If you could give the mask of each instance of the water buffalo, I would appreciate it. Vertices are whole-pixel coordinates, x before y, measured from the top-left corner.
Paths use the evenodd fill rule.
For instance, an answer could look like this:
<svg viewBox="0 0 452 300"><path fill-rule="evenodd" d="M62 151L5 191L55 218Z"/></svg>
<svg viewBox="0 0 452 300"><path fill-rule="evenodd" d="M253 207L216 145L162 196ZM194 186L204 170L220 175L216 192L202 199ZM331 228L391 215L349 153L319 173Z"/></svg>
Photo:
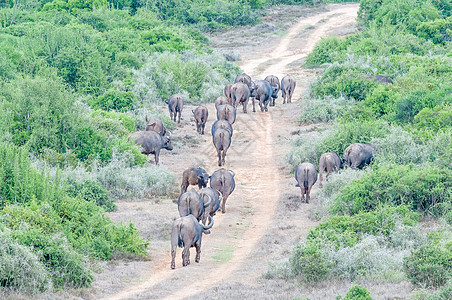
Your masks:
<svg viewBox="0 0 452 300"><path fill-rule="evenodd" d="M191 214L199 221L204 213L204 207L210 206L211 199L206 203L204 203L203 198L193 188L189 191L185 192L179 196L178 203L178 210L181 217Z"/></svg>
<svg viewBox="0 0 452 300"><path fill-rule="evenodd" d="M322 187L323 173L327 172L325 180L327 180L328 176L334 171L335 172L342 168L342 161L338 154L334 152L329 152L322 154L319 160L319 183Z"/></svg>
<svg viewBox="0 0 452 300"><path fill-rule="evenodd" d="M233 129L231 124L226 120L217 120L212 124L212 127L211 132L213 137L215 135L215 131L220 128L223 129L227 130L230 134L231 138L233 134Z"/></svg>
<svg viewBox="0 0 452 300"><path fill-rule="evenodd" d="M227 103L232 105L232 100L231 89L233 84L231 83L227 84L224 88L224 94L228 101Z"/></svg>
<svg viewBox="0 0 452 300"><path fill-rule="evenodd" d="M163 124L161 120L156 118L149 120L148 119L147 114L146 117L146 121L147 125L146 127L146 131L154 131L158 133L162 136L164 136L166 133L166 129Z"/></svg>
<svg viewBox="0 0 452 300"><path fill-rule="evenodd" d="M224 129L219 128L215 130L213 137L213 143L217 151L218 155L218 161L219 159L218 165L221 166L225 164L225 158L227 151L230 146L231 142L231 136L230 132Z"/></svg>
<svg viewBox="0 0 452 300"><path fill-rule="evenodd" d="M283 100L283 104L287 102L287 103L291 103L293 93L296 86L296 82L293 76L290 75L284 76L281 81L281 88Z"/></svg>
<svg viewBox="0 0 452 300"><path fill-rule="evenodd" d="M371 163L375 154L375 148L372 144L357 143L353 143L345 149L344 154L344 164L349 167L353 169L362 169L366 165Z"/></svg>
<svg viewBox="0 0 452 300"><path fill-rule="evenodd" d="M253 96L254 96L256 100L259 100L259 105L262 112L264 111L268 111L267 107L271 99L273 91L273 89L268 81L262 80L258 80L254 83L256 87L252 95ZM255 112L255 103L253 99L253 112Z"/></svg>
<svg viewBox="0 0 452 300"><path fill-rule="evenodd" d="M272 99L270 105L271 106L275 106L275 100L277 99L278 95L277 95L280 89L280 83L278 77L273 75L268 75L264 80L268 81L272 87L273 90L272 95Z"/></svg>
<svg viewBox="0 0 452 300"><path fill-rule="evenodd" d="M221 202L223 198L222 193L209 187L207 187L200 190L199 189L199 193L203 199L203 200L206 204L211 198L210 204L206 206L205 205L204 213L202 217L202 223L205 224L208 216L212 216L213 217L216 213L217 210L219 210Z"/></svg>
<svg viewBox="0 0 452 300"><path fill-rule="evenodd" d="M234 84L235 83L241 82L247 85L250 90L250 92L254 90L255 86L255 83L252 81L250 76L245 73L243 73L239 75L235 78Z"/></svg>
<svg viewBox="0 0 452 300"><path fill-rule="evenodd" d="M158 164L159 162L159 154L161 149L166 149L170 151L174 149L172 148L171 142L168 137L163 137L154 131L137 131L129 135L128 139L134 141L136 145L141 146L141 153L147 155L151 154L155 154L155 163Z"/></svg>
<svg viewBox="0 0 452 300"><path fill-rule="evenodd" d="M200 188L206 187L209 179L209 174L202 168L188 168L190 169L186 169L183 173L183 177L181 187L181 194L187 191L188 186L191 185L198 185L199 190Z"/></svg>
<svg viewBox="0 0 452 300"><path fill-rule="evenodd" d="M222 207L222 213L226 212L225 208L225 204L228 198L235 188L235 182L234 178L235 174L232 170L228 170L221 168L213 173L210 177L210 187L221 192L223 196Z"/></svg>
<svg viewBox="0 0 452 300"><path fill-rule="evenodd" d="M197 130L197 132L203 135L204 133L205 125L207 121L208 117L208 111L207 107L203 106L198 106L194 111L192 110L196 124Z"/></svg>
<svg viewBox="0 0 452 300"><path fill-rule="evenodd" d="M310 196L310 192L312 187L317 180L318 173L314 165L308 162L305 162L298 165L295 171L295 178L297 182L298 182L296 186L301 188L301 201L305 200L309 204Z"/></svg>
<svg viewBox="0 0 452 300"><path fill-rule="evenodd" d="M180 123L181 115L183 109L184 101L182 95L176 94L170 97L168 101L164 102L168 104L168 108L170 113L170 118L174 120L176 123L176 117L179 112L178 119L178 123Z"/></svg>
<svg viewBox="0 0 452 300"><path fill-rule="evenodd" d="M214 225L213 218L209 215L210 222L208 226L199 223L193 215L188 215L179 218L173 221L172 227L171 238L171 254L172 258L171 263L171 269L175 269L175 260L176 250L178 246L184 248L182 252L182 265L186 266L190 264L190 260L189 256L191 247L196 247L196 255L195 262L199 263L200 259L201 248L202 234L210 234L209 229Z"/></svg>
<svg viewBox="0 0 452 300"><path fill-rule="evenodd" d="M224 96L220 96L216 98L215 103L215 108L218 109L218 106L225 104L232 104L232 100L230 101Z"/></svg>
<svg viewBox="0 0 452 300"><path fill-rule="evenodd" d="M231 125L232 124L235 122L236 118L236 108L233 106L228 104L225 104L218 106L217 113L217 119L219 120L223 119L228 121Z"/></svg>
<svg viewBox="0 0 452 300"><path fill-rule="evenodd" d="M235 83L232 87L232 92L233 102L235 106L239 105L241 103L243 106L243 112L247 114L247 107L250 95L250 91L247 85L243 83L239 82Z"/></svg>

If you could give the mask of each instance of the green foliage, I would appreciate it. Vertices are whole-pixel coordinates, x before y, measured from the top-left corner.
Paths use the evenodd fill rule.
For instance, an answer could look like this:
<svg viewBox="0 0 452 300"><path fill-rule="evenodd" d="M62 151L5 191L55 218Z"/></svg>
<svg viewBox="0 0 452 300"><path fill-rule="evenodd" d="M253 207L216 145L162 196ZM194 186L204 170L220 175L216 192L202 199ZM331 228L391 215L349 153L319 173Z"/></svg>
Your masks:
<svg viewBox="0 0 452 300"><path fill-rule="evenodd" d="M10 236L9 232L4 229L0 230L0 255L2 259L0 261L0 287L19 291L31 295L51 290L52 286L49 274L44 267L37 256L32 252L30 248L20 244Z"/></svg>
<svg viewBox="0 0 452 300"><path fill-rule="evenodd" d="M136 96L131 92L127 92L121 91L114 89L110 89L102 95L95 98L92 98L88 100L89 105L94 109L101 109L109 111L112 110L122 112L133 110L135 105L136 100Z"/></svg>
<svg viewBox="0 0 452 300"><path fill-rule="evenodd" d="M408 277L413 284L424 287L439 287L444 285L451 278L452 270L452 252L450 248L439 245L431 244L421 246L418 250L413 251L410 256L405 259L404 266Z"/></svg>
<svg viewBox="0 0 452 300"><path fill-rule="evenodd" d="M79 10L91 10L97 7L106 6L109 2L106 0L54 0L51 2L44 3L43 10L68 10L72 12L75 12Z"/></svg>
<svg viewBox="0 0 452 300"><path fill-rule="evenodd" d="M358 285L355 285L349 289L346 295L343 299L344 300L372 300L372 299L368 290Z"/></svg>
<svg viewBox="0 0 452 300"><path fill-rule="evenodd" d="M433 131L437 131L452 127L452 104L439 105L432 108L423 108L414 118L414 124L417 129L423 129L427 128Z"/></svg>
<svg viewBox="0 0 452 300"><path fill-rule="evenodd" d="M68 185L67 194L72 197L79 197L87 201L91 201L102 207L107 211L113 211L116 207L116 206L111 199L109 194L107 190L103 186L97 182L86 179L86 180L81 183L69 180Z"/></svg>
<svg viewBox="0 0 452 300"><path fill-rule="evenodd" d="M382 165L380 166L375 166L361 178L353 182L342 190L342 193L335 198L334 212L342 214L355 214L361 211L370 211L382 204L387 204L395 206L405 204L413 210L438 216L444 213L441 209L441 203L446 202L450 202L452 195L452 171L447 169L443 169L430 165L425 165L418 167L411 165Z"/></svg>
<svg viewBox="0 0 452 300"><path fill-rule="evenodd" d="M346 48L347 44L346 40L336 37L332 36L330 37L322 38L315 46L312 52L308 54L305 63L306 66L316 66L321 65L325 63L332 63L337 55L340 55Z"/></svg>

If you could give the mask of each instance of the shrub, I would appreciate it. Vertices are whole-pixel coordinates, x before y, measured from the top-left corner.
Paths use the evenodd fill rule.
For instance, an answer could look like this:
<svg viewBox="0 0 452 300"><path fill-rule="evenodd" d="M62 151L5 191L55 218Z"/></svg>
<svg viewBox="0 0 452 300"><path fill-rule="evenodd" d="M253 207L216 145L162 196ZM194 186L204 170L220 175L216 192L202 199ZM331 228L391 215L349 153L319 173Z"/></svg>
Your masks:
<svg viewBox="0 0 452 300"><path fill-rule="evenodd" d="M354 106L355 102L351 99L347 99L343 97L336 98L330 97L311 99L307 101L303 101L301 105L302 111L299 121L305 123L319 123L323 122L326 123L334 121L348 114L348 111Z"/></svg>
<svg viewBox="0 0 452 300"><path fill-rule="evenodd" d="M443 169L430 165L417 166L409 165L382 165L373 167L372 171L367 172L364 176L353 182L342 190L341 194L334 199L333 212L341 214L355 214L361 211L370 211L382 204L387 204L395 206L405 204L413 210L438 216L444 213L441 209L441 203L450 201L452 194L452 171L447 169Z"/></svg>
<svg viewBox="0 0 452 300"><path fill-rule="evenodd" d="M414 118L414 126L419 129L429 129L433 131L443 130L447 128L452 127L452 104L444 104L433 107L435 108L423 108Z"/></svg>
<svg viewBox="0 0 452 300"><path fill-rule="evenodd" d="M87 179L81 183L77 183L69 178L68 181L68 187L67 192L69 196L74 197L79 197L87 201L91 201L102 207L107 211L111 211L115 210L116 206L111 199L109 194L105 188L98 182Z"/></svg>
<svg viewBox="0 0 452 300"><path fill-rule="evenodd" d="M431 244L421 246L418 250L414 250L409 257L405 258L404 266L408 277L413 284L425 287L439 287L444 285L450 277L452 270L452 250L446 247L441 247L438 245Z"/></svg>
<svg viewBox="0 0 452 300"><path fill-rule="evenodd" d="M315 46L312 52L308 54L305 63L306 66L316 66L321 65L325 63L332 63L335 59L336 56L346 49L347 44L346 40L333 36L329 36L331 37L322 38Z"/></svg>
<svg viewBox="0 0 452 300"><path fill-rule="evenodd" d="M109 111L112 110L122 112L133 110L135 106L136 99L135 95L131 92L125 92L117 90L111 89L104 94L96 98L92 98L88 100L89 105L94 109L101 109Z"/></svg>
<svg viewBox="0 0 452 300"><path fill-rule="evenodd" d="M313 245L299 243L294 249L291 257L289 261L292 273L296 276L302 275L305 282L314 282L326 279L331 271L332 265L327 261L323 258L318 248Z"/></svg>
<svg viewBox="0 0 452 300"><path fill-rule="evenodd" d="M19 291L31 295L52 290L52 283L49 274L44 267L37 256L32 252L30 248L20 244L12 238L8 232L4 228L0 232L0 255L2 259L0 261L0 287Z"/></svg>
<svg viewBox="0 0 452 300"><path fill-rule="evenodd" d="M351 287L344 298L342 299L345 300L372 300L369 291L362 287L358 285L354 285L356 286Z"/></svg>

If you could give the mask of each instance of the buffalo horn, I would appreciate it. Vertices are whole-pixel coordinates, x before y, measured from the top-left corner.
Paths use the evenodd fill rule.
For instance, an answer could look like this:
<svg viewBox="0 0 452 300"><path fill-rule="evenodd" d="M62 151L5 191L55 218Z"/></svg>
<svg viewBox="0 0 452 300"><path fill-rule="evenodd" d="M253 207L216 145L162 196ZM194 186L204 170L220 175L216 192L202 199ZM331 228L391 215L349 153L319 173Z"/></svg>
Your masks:
<svg viewBox="0 0 452 300"><path fill-rule="evenodd" d="M209 225L207 225L207 226L201 223L198 223L204 228L202 229L207 230L211 228L212 228L212 227L214 223L212 216L209 215L209 220L210 218Z"/></svg>
<svg viewBox="0 0 452 300"><path fill-rule="evenodd" d="M233 178L235 176L235 172L231 170L227 170L231 173L232 173Z"/></svg>
<svg viewBox="0 0 452 300"><path fill-rule="evenodd" d="M203 207L208 207L206 206L210 205L211 201L212 203L212 198L208 195L206 193L206 195L209 199L209 201L203 205L205 206Z"/></svg>

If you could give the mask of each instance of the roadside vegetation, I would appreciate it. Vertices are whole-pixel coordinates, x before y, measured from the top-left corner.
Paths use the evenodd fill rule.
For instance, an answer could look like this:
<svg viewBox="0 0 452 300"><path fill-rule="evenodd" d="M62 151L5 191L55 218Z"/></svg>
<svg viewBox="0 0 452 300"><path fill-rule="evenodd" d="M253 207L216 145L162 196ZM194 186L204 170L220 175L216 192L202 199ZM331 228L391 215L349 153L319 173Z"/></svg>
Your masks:
<svg viewBox="0 0 452 300"><path fill-rule="evenodd" d="M329 123L319 132L302 133L288 157L288 163L292 170L304 160L318 165L320 154L333 150L341 156L348 145L358 142L375 144L377 151L374 163L363 170L344 170L331 176L317 194L319 204L315 216L323 222L309 233L306 240L296 245L286 266L273 270L275 276L297 277L308 283L334 279L353 281L365 280L397 282L410 281L413 285L412 299L450 299L452 279L452 61L452 2L448 0L435 1L419 0L361 0L358 16L361 31L343 38L331 36L321 40L305 61L305 66L319 68L324 73L311 87L308 100L302 102L303 110L300 123ZM373 80L377 75L386 76L385 82Z"/></svg>
<svg viewBox="0 0 452 300"><path fill-rule="evenodd" d="M93 280L92 270L96 261L124 257L141 258L147 255L148 240L143 239L133 224L114 224L104 212L115 210L115 199L126 198L165 197L173 191L176 176L164 167L148 165L148 160L127 137L132 131L145 129L145 116L160 118L168 129L174 129L175 124L157 108L172 94L180 93L191 103L209 102L222 93L224 85L240 72L225 56L209 48L205 32L259 23L264 9L279 4L310 5L345 1L252 0L190 1L120 0L5 0L0 5L0 255L0 296L10 292L31 295L63 289L89 287Z"/></svg>

